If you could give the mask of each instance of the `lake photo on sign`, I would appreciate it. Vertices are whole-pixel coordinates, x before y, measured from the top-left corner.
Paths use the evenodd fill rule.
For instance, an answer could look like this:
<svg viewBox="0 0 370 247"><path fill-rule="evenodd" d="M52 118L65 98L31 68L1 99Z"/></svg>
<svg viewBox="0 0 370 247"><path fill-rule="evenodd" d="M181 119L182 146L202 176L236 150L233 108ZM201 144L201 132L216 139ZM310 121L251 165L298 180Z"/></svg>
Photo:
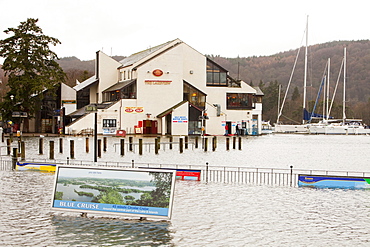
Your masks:
<svg viewBox="0 0 370 247"><path fill-rule="evenodd" d="M59 166L56 175L55 187L52 208L60 210L77 210L80 212L94 211L107 213L124 214L149 217L153 216L158 217L171 218L171 212L172 199L175 177L175 171L167 170L133 169L127 170L90 167L73 167Z"/></svg>

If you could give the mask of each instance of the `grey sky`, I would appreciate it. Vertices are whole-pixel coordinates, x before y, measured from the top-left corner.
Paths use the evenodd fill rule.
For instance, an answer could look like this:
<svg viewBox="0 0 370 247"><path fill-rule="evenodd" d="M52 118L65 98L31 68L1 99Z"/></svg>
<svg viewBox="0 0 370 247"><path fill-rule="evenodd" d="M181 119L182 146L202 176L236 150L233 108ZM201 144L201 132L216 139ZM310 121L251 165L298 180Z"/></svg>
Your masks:
<svg viewBox="0 0 370 247"><path fill-rule="evenodd" d="M203 54L220 55L226 57L271 55L280 52L298 48L301 44L306 22L306 16L309 15L309 45L338 40L352 40L369 39L369 32L367 26L370 21L370 16L367 9L367 1L359 0L350 2L341 0L312 0L308 1L290 0L271 0L259 1L243 0L215 1L204 0L200 1L140 0L135 1L119 0L92 1L82 0L65 0L61 1L45 0L26 0L10 1L0 0L0 40L9 37L2 31L10 27L16 27L28 18L39 18L38 24L43 30L45 34L59 39L63 44L51 48L61 57L75 56L82 60L94 59L96 51L101 50L109 55L128 55L177 38L182 40Z"/></svg>

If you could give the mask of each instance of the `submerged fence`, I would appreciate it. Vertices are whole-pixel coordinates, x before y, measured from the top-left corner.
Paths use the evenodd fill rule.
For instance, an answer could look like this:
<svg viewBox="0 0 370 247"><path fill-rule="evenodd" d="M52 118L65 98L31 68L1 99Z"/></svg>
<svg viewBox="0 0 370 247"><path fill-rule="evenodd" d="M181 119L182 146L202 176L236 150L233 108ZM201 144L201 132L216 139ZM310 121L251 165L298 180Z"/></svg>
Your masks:
<svg viewBox="0 0 370 247"><path fill-rule="evenodd" d="M342 171L313 170L295 169L292 165L288 169L278 168L267 168L245 167L212 166L207 163L204 165L169 164L143 163L137 163L133 160L130 162L96 162L80 160L68 159L66 160L29 160L26 162L34 163L63 165L80 166L84 166L122 168L150 168L175 169L179 170L183 169L188 170L196 170L201 172L201 181L208 183L226 183L249 184L259 185L282 186L290 186L294 187L298 186L298 174L315 175L339 176L370 177L370 172ZM8 160L0 159L0 170L12 170L12 161Z"/></svg>

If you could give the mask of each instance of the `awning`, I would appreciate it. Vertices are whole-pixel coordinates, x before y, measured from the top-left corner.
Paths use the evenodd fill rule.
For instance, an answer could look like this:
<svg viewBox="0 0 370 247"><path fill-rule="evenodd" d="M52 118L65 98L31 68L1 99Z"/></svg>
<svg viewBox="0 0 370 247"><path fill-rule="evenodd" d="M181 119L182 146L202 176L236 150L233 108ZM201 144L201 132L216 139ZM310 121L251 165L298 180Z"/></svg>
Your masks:
<svg viewBox="0 0 370 247"><path fill-rule="evenodd" d="M163 112L156 116L157 118L161 118L171 113L172 113L173 110L179 107L189 101L183 101L171 107Z"/></svg>
<svg viewBox="0 0 370 247"><path fill-rule="evenodd" d="M128 80L121 82L117 83L110 87L104 90L103 93L108 92L120 90L131 85L132 84L136 82L136 79L130 79L132 80Z"/></svg>

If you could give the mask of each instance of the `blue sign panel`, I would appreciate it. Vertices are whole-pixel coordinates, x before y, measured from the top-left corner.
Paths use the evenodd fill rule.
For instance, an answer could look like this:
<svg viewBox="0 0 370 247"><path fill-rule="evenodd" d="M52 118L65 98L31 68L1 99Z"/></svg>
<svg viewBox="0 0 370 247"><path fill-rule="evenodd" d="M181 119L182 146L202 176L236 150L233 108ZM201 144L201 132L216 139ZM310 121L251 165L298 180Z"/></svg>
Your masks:
<svg viewBox="0 0 370 247"><path fill-rule="evenodd" d="M336 176L314 175L304 175L300 174L298 180L298 187L305 187L326 188L330 188L353 189L366 189L370 188L370 178L364 177L341 176Z"/></svg>

